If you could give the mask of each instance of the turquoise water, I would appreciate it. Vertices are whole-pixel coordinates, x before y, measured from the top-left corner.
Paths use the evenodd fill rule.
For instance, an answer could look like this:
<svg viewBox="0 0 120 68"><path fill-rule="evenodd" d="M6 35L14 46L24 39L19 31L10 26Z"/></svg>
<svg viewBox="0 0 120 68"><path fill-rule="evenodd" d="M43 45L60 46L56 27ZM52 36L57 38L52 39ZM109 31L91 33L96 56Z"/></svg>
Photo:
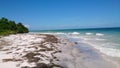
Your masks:
<svg viewBox="0 0 120 68"><path fill-rule="evenodd" d="M97 29L93 28L95 29L73 29L57 30L47 30L39 31L41 30L30 31L33 32L47 34L61 35L62 36L70 38L77 39L77 42L80 43L82 42L90 45L97 49L101 52L109 56L116 57L120 57L120 28L95 28Z"/></svg>

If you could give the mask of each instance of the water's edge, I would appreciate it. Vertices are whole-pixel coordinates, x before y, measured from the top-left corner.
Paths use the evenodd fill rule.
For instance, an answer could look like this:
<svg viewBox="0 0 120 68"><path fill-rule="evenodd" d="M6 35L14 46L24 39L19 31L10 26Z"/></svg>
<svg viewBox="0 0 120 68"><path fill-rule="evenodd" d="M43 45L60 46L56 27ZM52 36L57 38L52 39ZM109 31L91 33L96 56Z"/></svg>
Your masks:
<svg viewBox="0 0 120 68"><path fill-rule="evenodd" d="M77 39L69 38L71 42L75 42L78 44L76 46L80 51L82 53L87 56L85 57L84 58L82 61L84 65L86 65L93 64L89 66L94 66L91 68L106 68L104 67L109 68L120 68L119 63L118 64L115 60L111 59L111 57L106 55L102 53L101 52L90 45L82 42L77 42L78 40ZM88 61L89 63L90 64L87 63Z"/></svg>

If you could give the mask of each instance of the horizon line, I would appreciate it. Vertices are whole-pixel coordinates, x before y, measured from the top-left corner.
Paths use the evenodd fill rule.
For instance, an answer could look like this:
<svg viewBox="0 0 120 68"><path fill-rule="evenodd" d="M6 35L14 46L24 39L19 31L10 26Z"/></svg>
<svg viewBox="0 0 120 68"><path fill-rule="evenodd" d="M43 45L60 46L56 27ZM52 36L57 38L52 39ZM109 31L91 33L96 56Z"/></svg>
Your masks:
<svg viewBox="0 0 120 68"><path fill-rule="evenodd" d="M88 29L109 29L120 28L120 27L90 27L92 28L89 27L87 28L70 28L58 29L39 29L29 30L32 31L39 31L37 30L42 31L56 30L72 30L83 29L81 30Z"/></svg>

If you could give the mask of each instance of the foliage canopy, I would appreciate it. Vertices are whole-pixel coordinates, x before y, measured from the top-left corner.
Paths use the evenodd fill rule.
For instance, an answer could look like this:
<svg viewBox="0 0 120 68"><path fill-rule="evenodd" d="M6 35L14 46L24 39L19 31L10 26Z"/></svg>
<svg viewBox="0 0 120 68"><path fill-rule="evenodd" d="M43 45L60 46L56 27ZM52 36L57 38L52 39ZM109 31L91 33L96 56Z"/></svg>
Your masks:
<svg viewBox="0 0 120 68"><path fill-rule="evenodd" d="M28 28L23 25L22 23L17 23L17 25L15 21L8 20L7 18L2 17L0 20L0 35L6 35L20 33L28 33L29 32Z"/></svg>

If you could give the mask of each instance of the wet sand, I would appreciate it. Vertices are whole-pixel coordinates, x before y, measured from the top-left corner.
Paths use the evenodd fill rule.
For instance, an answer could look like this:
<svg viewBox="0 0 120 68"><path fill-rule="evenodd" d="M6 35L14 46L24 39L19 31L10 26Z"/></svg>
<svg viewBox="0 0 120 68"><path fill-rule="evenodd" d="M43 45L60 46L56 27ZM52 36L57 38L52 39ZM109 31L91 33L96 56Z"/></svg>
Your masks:
<svg viewBox="0 0 120 68"><path fill-rule="evenodd" d="M72 40L72 42L70 39L61 37L59 36L50 35L46 34L16 34L18 35L13 35L7 36L0 38L0 67L5 68L117 68L116 64L113 63L107 60L96 50L90 46L84 43L77 42Z"/></svg>
<svg viewBox="0 0 120 68"><path fill-rule="evenodd" d="M100 52L93 48L89 45L82 43L79 44L85 45L87 46L78 46L81 52L85 55L86 55L82 60L83 62L81 63L85 66L82 68L90 68L88 67L93 68L119 68L117 64L115 63L113 63L115 62L111 60L113 59L107 58L109 57L105 55L100 53Z"/></svg>

